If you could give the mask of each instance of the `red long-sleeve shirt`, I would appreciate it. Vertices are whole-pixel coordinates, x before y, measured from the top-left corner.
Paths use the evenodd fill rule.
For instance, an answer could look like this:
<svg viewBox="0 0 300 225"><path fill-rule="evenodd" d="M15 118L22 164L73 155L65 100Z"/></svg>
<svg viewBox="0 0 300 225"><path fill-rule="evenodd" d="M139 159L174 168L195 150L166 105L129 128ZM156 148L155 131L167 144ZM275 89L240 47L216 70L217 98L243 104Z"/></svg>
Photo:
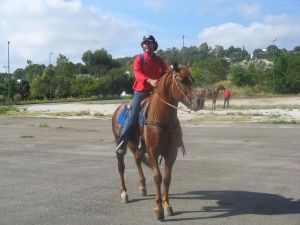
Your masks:
<svg viewBox="0 0 300 225"><path fill-rule="evenodd" d="M167 66L162 59L155 55L155 54L151 57L147 54L145 53L143 54L144 58L143 63L141 55L137 56L134 61L133 66L134 76L135 78L133 86L133 90L142 92L147 91L152 89L151 85L146 81L148 78L153 79L158 79L168 71L168 67Z"/></svg>
<svg viewBox="0 0 300 225"><path fill-rule="evenodd" d="M225 91L224 94L224 98L230 98L231 97L231 93L229 91Z"/></svg>

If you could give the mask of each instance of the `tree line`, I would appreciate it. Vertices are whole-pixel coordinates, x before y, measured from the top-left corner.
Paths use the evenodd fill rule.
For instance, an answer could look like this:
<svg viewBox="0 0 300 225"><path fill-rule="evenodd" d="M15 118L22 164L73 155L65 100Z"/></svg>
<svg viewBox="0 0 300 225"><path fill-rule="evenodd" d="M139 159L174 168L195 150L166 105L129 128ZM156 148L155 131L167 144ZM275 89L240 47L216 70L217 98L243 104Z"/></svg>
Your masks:
<svg viewBox="0 0 300 225"><path fill-rule="evenodd" d="M25 68L18 68L12 74L8 75L4 73L0 73L0 102L4 103L6 99L11 99L16 102L21 100L34 99L50 99L76 97L89 97L93 96L102 97L119 96L124 90L128 93L132 92L131 88L133 80L132 64L135 57L126 57L115 59L104 49L100 49L93 52L89 50L83 53L81 63L72 63L65 55L59 54L56 61L56 65L35 64L29 59ZM207 43L203 43L199 46L192 46L179 49L174 47L166 50L158 50L157 53L171 66L175 61L184 64L189 64L197 86L202 87L209 87L217 82L227 80L238 86L258 87L263 90L278 93L300 93L300 46L296 46L293 50L280 49L273 45L268 46L266 49L257 49L251 54L242 48L231 46L227 49L217 44L214 48L207 45Z"/></svg>

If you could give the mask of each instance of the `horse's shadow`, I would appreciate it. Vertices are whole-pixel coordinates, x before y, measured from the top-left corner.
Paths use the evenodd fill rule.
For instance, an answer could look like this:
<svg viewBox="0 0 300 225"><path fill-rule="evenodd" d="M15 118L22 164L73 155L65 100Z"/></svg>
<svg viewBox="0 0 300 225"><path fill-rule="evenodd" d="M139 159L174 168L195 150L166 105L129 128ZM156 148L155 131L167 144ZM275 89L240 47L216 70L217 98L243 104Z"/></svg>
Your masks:
<svg viewBox="0 0 300 225"><path fill-rule="evenodd" d="M192 214L195 215L191 217L179 218L173 218L169 217L164 221L178 221L191 220L215 218L222 218L231 216L249 214L266 215L270 215L293 214L300 213L300 201L298 198L297 200L288 198L275 194L264 193L243 191L235 191L221 190L219 191L194 191L183 193L174 194L170 194L170 200L174 199L183 200L208 200L212 203L208 206L202 206L194 210L178 211L174 212L175 216L178 215L185 215ZM211 213L211 216L207 216L207 213ZM198 203L194 203L196 208ZM201 213L205 213L205 215L201 216ZM195 216L196 212L198 216ZM188 202L184 204L189 204Z"/></svg>

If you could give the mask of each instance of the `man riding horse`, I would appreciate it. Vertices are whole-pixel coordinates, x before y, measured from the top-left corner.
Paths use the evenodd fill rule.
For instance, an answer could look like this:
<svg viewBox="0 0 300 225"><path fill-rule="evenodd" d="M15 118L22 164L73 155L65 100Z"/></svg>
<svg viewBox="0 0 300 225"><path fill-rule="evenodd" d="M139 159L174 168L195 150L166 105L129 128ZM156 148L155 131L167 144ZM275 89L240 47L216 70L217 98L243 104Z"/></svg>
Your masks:
<svg viewBox="0 0 300 225"><path fill-rule="evenodd" d="M144 36L140 46L143 48L144 53L136 57L133 64L133 68L135 80L133 86L134 92L130 110L129 109L129 114L121 131L120 137L117 141L116 151L121 154L124 154L128 140L130 131L133 126L137 121L138 113L140 109L140 104L145 98L150 96L150 93L157 85L158 80L162 75L167 73L168 68L163 59L156 55L155 52L158 47L158 43L152 35L147 35L149 36Z"/></svg>
<svg viewBox="0 0 300 225"><path fill-rule="evenodd" d="M147 196L146 181L141 164L142 161L151 168L155 187L155 206L154 211L158 220L163 220L165 215L168 216L174 215L172 206L169 201L169 189L171 181L172 169L176 159L179 147L183 147L181 126L177 114L179 102L183 103L188 109L196 111L204 108L204 97L200 96L195 86L194 81L187 66L179 67L177 63L174 63L173 68L169 70L163 60L153 53L157 48L157 43L152 35L143 38L141 45L144 51L143 55L137 56L134 62L134 69L135 81L133 86L134 94L130 110L127 104L121 104L115 111L112 118L112 129L117 145L116 155L118 162L118 169L120 176L121 183L120 192L120 199L123 204L129 202L128 197L124 174L125 170L125 163L124 158L127 146L133 154L139 176L139 191L142 196ZM160 170L158 157L164 158L164 171L163 176ZM152 95L146 99L153 88L155 88ZM123 120L128 115L125 124Z"/></svg>

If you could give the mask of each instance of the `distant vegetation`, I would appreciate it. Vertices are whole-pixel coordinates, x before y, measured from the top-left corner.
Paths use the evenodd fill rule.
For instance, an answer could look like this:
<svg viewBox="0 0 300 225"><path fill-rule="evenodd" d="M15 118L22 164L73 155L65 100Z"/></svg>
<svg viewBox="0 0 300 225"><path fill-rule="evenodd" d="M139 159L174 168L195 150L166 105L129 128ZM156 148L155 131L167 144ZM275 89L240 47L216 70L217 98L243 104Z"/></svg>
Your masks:
<svg viewBox="0 0 300 225"><path fill-rule="evenodd" d="M82 58L82 63L73 64L66 56L60 54L56 61L56 65L50 65L36 64L30 60L27 60L27 66L16 70L9 76L4 73L0 74L0 103L11 102L43 100L49 100L75 98L94 98L94 99L118 96L124 91L131 93L131 88L133 80L132 67L134 57L129 57L114 59L104 48L93 52L89 50L83 53ZM244 49L231 46L227 50L218 44L213 48L204 43L199 46L184 47L183 49L173 48L165 50L160 50L156 53L161 56L170 65L176 62L190 65L191 70L196 82L197 86L210 88L216 83L221 81L225 83L250 90L258 90L266 93L291 94L300 92L300 46L295 47L291 52L285 49L278 49L275 45L271 45L264 49L257 49L251 54Z"/></svg>

